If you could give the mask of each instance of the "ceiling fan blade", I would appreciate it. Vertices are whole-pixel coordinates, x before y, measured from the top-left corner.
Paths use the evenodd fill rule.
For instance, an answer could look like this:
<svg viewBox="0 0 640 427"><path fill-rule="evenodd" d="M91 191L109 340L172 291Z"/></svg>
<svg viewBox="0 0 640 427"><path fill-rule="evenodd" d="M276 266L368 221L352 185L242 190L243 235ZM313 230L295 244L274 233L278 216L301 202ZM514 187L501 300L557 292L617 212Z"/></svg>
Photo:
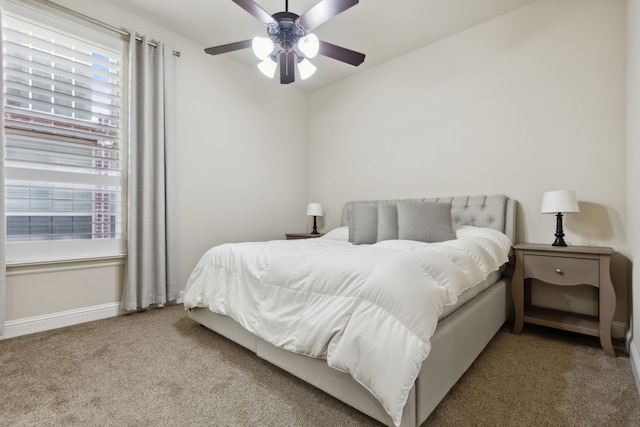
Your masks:
<svg viewBox="0 0 640 427"><path fill-rule="evenodd" d="M252 40L244 40L246 41L241 41L227 44L213 47L206 48L205 51L207 54L216 55L242 49L247 48L252 46Z"/></svg>
<svg viewBox="0 0 640 427"><path fill-rule="evenodd" d="M359 3L359 0L321 0L300 16L298 21L300 25L309 31L314 29L337 15Z"/></svg>
<svg viewBox="0 0 640 427"><path fill-rule="evenodd" d="M280 54L280 76L281 84L287 84L295 82L295 57L293 52Z"/></svg>
<svg viewBox="0 0 640 427"><path fill-rule="evenodd" d="M235 3L241 7L255 17L260 21L266 25L273 24L278 25L277 21L263 9L252 0L231 0Z"/></svg>
<svg viewBox="0 0 640 427"><path fill-rule="evenodd" d="M326 56L339 61L344 62L351 65L356 66L360 65L365 59L365 54L364 54L351 50L323 41L320 42L319 54Z"/></svg>

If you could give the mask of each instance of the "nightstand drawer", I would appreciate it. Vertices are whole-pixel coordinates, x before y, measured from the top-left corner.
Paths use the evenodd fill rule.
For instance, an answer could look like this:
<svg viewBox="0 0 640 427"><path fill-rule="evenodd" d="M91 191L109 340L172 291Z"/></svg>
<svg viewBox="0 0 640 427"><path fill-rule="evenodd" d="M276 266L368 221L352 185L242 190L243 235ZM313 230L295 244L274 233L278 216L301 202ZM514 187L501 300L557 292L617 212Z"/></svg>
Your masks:
<svg viewBox="0 0 640 427"><path fill-rule="evenodd" d="M523 259L524 277L527 278L533 277L545 282L556 285L576 285L585 284L599 287L599 261L595 259L576 258L525 254Z"/></svg>

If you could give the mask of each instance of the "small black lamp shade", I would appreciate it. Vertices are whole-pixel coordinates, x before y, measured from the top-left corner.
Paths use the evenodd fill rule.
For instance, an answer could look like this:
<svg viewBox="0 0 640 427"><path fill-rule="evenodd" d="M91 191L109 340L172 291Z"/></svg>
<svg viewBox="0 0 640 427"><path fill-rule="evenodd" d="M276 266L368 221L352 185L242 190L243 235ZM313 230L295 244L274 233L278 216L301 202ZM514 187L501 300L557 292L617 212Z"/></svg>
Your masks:
<svg viewBox="0 0 640 427"><path fill-rule="evenodd" d="M556 238L552 245L555 246L567 246L564 237L562 218L562 213L570 213L579 212L579 208L576 196L574 191L566 191L550 191L543 194L541 213L552 213L556 214L556 231L555 236Z"/></svg>
<svg viewBox="0 0 640 427"><path fill-rule="evenodd" d="M316 220L317 216L323 216L323 211L322 207L320 203L309 203L307 209L307 211L306 215L314 217L313 230L311 234L319 234L317 230L317 225Z"/></svg>

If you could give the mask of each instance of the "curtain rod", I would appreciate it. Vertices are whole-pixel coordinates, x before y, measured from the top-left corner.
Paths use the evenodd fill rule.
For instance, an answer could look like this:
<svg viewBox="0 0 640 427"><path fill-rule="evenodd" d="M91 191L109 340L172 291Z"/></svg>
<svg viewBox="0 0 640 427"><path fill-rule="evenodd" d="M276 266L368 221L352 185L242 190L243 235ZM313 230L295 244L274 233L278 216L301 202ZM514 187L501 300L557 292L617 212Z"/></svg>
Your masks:
<svg viewBox="0 0 640 427"><path fill-rule="evenodd" d="M133 36L128 32L96 19L81 13L65 7L51 1L47 0L35 0L37 1L59 10L63 12L88 21L102 27L107 29L118 33L123 35L127 37ZM179 57L181 56L181 52L173 50L172 52L174 56ZM157 47L157 44L152 42L146 42L153 47ZM141 42L144 40L141 37L135 36L135 39Z"/></svg>

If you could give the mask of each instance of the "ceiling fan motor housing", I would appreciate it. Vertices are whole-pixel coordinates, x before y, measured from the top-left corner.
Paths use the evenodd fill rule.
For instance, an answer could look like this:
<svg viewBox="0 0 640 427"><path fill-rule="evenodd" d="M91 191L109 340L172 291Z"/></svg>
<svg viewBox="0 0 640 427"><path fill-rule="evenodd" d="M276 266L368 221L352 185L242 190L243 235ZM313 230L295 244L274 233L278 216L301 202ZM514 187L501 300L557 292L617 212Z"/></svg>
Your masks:
<svg viewBox="0 0 640 427"><path fill-rule="evenodd" d="M273 42L279 44L284 52L288 53L292 51L294 46L298 41L298 40L306 35L306 30L296 22L299 17L297 14L289 12L278 12L271 16L278 22L278 26L270 25L267 30L269 36Z"/></svg>

